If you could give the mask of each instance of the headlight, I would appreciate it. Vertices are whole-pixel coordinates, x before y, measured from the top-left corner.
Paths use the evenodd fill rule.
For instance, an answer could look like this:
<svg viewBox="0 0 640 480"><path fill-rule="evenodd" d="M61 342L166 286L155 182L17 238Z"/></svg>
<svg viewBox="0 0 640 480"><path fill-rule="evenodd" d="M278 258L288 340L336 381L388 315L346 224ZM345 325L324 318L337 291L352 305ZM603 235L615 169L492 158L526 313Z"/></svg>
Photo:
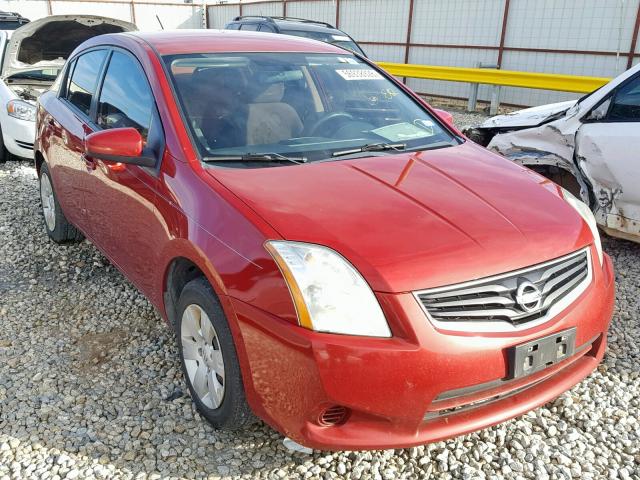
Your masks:
<svg viewBox="0 0 640 480"><path fill-rule="evenodd" d="M269 241L265 245L281 270L290 290L297 312L300 325L316 331L355 335L381 337L390 337L391 333L383 313L375 296L366 282L353 266L340 255L327 247L311 244L283 241Z"/></svg>
<svg viewBox="0 0 640 480"><path fill-rule="evenodd" d="M597 223L593 214L588 206L568 191L562 188L563 195L568 204L572 206L581 216L588 225L594 238L594 243L598 254L598 258L601 266L603 263L603 258L602 247L599 232L597 227Z"/></svg>
<svg viewBox="0 0 640 480"><path fill-rule="evenodd" d="M11 100L7 103L7 109L8 115L22 120L31 121L35 121L36 113L36 107L33 105L24 101L15 99Z"/></svg>

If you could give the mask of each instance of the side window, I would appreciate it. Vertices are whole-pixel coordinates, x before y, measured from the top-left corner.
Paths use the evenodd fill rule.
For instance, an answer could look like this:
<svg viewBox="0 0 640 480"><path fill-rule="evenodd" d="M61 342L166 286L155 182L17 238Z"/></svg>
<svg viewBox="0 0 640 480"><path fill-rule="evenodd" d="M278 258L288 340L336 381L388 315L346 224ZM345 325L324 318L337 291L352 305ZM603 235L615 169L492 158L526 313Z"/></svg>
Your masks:
<svg viewBox="0 0 640 480"><path fill-rule="evenodd" d="M262 24L260 27L260 31L262 32L266 32L275 33L275 29L269 25L266 24Z"/></svg>
<svg viewBox="0 0 640 480"><path fill-rule="evenodd" d="M138 62L131 57L123 53L115 51L112 56L106 72L98 103L98 115L97 122L100 127L107 129L113 128L132 127L138 130L146 140L150 126L155 103L145 74Z"/></svg>
<svg viewBox="0 0 640 480"><path fill-rule="evenodd" d="M240 28L240 24L236 23L232 23L226 26L227 29L235 30L239 30Z"/></svg>
<svg viewBox="0 0 640 480"><path fill-rule="evenodd" d="M608 120L612 122L640 122L640 76L637 77L618 89L613 98L611 107L609 111Z"/></svg>
<svg viewBox="0 0 640 480"><path fill-rule="evenodd" d="M69 102L77 107L84 114L89 116L92 98L95 93L99 74L103 63L107 53L105 50L95 50L82 55L77 58L66 92L66 97Z"/></svg>
<svg viewBox="0 0 640 480"><path fill-rule="evenodd" d="M259 27L259 24L255 23L251 23L253 24L242 24L241 29L241 30L248 31L258 31Z"/></svg>
<svg viewBox="0 0 640 480"><path fill-rule="evenodd" d="M67 67L65 81L64 79L64 84L62 90L64 96L66 97L69 91L69 86L70 82L76 62L76 59L75 59L71 61Z"/></svg>

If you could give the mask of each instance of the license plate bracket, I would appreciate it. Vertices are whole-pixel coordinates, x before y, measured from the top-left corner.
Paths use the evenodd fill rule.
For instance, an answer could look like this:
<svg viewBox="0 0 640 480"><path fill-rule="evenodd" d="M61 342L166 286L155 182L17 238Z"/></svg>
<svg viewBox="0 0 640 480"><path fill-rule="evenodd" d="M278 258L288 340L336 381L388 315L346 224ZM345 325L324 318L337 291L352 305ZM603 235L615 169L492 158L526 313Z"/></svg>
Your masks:
<svg viewBox="0 0 640 480"><path fill-rule="evenodd" d="M527 376L549 367L562 361L572 356L575 352L576 327L562 331L509 348L508 352L509 366L509 378L519 378Z"/></svg>

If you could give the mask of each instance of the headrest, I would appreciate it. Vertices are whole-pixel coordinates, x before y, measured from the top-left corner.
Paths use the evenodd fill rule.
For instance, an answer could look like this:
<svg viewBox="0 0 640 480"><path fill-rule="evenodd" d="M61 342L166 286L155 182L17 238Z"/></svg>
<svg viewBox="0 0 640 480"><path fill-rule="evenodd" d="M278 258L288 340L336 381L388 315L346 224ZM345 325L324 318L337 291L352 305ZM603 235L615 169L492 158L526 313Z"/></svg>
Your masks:
<svg viewBox="0 0 640 480"><path fill-rule="evenodd" d="M239 68L212 67L214 68L209 68L199 69L194 72L191 77L191 84L199 87L224 87L236 89L240 87L243 83L244 77Z"/></svg>
<svg viewBox="0 0 640 480"><path fill-rule="evenodd" d="M263 89L257 93L253 100L253 103L276 103L281 102L284 95L284 82L278 82L269 84Z"/></svg>

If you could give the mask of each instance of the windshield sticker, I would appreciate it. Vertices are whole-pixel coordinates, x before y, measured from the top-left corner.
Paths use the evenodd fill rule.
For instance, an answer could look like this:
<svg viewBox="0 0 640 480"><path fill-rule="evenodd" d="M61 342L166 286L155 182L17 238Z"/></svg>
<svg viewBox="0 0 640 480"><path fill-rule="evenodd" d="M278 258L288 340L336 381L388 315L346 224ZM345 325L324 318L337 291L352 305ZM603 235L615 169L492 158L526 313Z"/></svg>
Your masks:
<svg viewBox="0 0 640 480"><path fill-rule="evenodd" d="M394 142L407 141L415 139L429 137L434 135L434 132L406 122L389 125L372 130L372 132L390 141Z"/></svg>
<svg viewBox="0 0 640 480"><path fill-rule="evenodd" d="M355 58L349 57L339 57L339 62L344 63L352 64L354 65L358 65L359 63Z"/></svg>
<svg viewBox="0 0 640 480"><path fill-rule="evenodd" d="M335 71L343 78L348 81L355 80L379 80L383 78L379 73L374 70L370 69L344 69Z"/></svg>

